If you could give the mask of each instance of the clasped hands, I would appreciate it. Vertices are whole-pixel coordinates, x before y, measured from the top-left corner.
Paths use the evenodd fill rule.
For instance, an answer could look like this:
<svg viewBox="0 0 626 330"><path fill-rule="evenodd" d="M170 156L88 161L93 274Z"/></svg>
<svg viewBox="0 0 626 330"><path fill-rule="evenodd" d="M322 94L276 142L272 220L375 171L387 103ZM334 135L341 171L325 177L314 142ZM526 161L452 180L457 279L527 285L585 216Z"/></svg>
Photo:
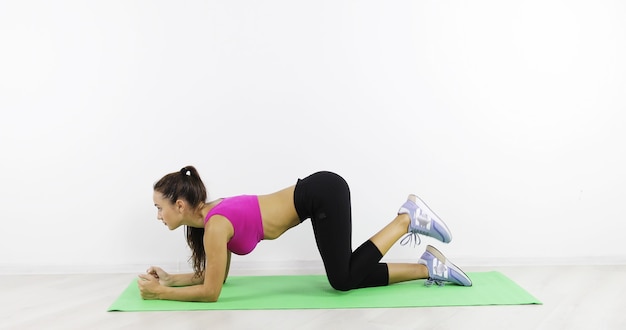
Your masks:
<svg viewBox="0 0 626 330"><path fill-rule="evenodd" d="M161 268L152 266L146 272L146 274L139 274L137 283L139 288L142 299L149 300L159 299L159 294L163 286L169 286L169 281L170 275Z"/></svg>

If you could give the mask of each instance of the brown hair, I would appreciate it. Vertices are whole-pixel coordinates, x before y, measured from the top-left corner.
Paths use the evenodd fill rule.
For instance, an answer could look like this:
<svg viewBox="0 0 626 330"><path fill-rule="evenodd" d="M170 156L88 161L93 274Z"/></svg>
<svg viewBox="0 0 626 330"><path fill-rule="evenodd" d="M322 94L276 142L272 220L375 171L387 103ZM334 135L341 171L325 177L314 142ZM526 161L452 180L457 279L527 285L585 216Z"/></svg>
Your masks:
<svg viewBox="0 0 626 330"><path fill-rule="evenodd" d="M166 175L154 184L153 189L161 194L172 203L174 203L181 198L195 208L198 207L207 200L207 194L206 189L196 169L192 166L187 166L176 172L170 173ZM204 228L197 228L186 226L185 230L188 245L193 252L189 260L192 262L195 275L200 277L205 270L205 262L206 258L203 241L204 233Z"/></svg>

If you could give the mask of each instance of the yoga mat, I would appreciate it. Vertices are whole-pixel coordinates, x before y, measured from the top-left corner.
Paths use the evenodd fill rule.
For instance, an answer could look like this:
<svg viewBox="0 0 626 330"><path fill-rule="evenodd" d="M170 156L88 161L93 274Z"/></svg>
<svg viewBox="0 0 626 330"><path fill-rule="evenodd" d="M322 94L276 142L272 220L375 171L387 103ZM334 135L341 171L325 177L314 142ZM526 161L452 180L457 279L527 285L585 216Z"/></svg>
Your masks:
<svg viewBox="0 0 626 330"><path fill-rule="evenodd" d="M538 304L542 303L511 280L499 272L471 272L467 274L473 281L473 287L464 287L448 284L442 287L435 285L426 287L423 280L405 282L383 287L366 288L342 292L332 289L324 275L288 276L230 276L221 293L218 302L212 303L168 301L162 300L143 300L140 296L136 281L132 281L115 302L109 307L108 311L160 311L205 310L256 310L279 309L328 309L413 307Z"/></svg>

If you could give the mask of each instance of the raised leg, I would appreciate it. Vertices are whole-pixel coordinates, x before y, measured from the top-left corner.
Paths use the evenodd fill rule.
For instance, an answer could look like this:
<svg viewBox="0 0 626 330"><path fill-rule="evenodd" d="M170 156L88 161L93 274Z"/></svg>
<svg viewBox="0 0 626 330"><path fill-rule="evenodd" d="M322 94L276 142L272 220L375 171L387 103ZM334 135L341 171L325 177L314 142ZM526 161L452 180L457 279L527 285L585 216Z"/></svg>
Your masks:
<svg viewBox="0 0 626 330"><path fill-rule="evenodd" d="M410 223L409 215L405 214L400 214L387 225L383 228L370 239L374 244L378 248L382 255L385 255L389 250L401 237L407 233L408 227Z"/></svg>

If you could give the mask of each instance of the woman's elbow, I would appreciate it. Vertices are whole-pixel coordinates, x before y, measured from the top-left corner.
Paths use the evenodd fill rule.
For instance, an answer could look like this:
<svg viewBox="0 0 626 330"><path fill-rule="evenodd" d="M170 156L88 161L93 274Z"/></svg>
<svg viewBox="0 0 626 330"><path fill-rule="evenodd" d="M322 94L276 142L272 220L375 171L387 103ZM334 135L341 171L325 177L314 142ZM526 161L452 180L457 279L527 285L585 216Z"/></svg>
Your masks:
<svg viewBox="0 0 626 330"><path fill-rule="evenodd" d="M207 295L202 298L202 302L213 303L218 301L219 295Z"/></svg>
<svg viewBox="0 0 626 330"><path fill-rule="evenodd" d="M206 297L202 297L200 300L199 298L199 302L212 303L219 301L217 296L208 296Z"/></svg>
<svg viewBox="0 0 626 330"><path fill-rule="evenodd" d="M219 292L220 291L216 292L213 290L203 290L199 300L201 302L217 302L219 297Z"/></svg>

